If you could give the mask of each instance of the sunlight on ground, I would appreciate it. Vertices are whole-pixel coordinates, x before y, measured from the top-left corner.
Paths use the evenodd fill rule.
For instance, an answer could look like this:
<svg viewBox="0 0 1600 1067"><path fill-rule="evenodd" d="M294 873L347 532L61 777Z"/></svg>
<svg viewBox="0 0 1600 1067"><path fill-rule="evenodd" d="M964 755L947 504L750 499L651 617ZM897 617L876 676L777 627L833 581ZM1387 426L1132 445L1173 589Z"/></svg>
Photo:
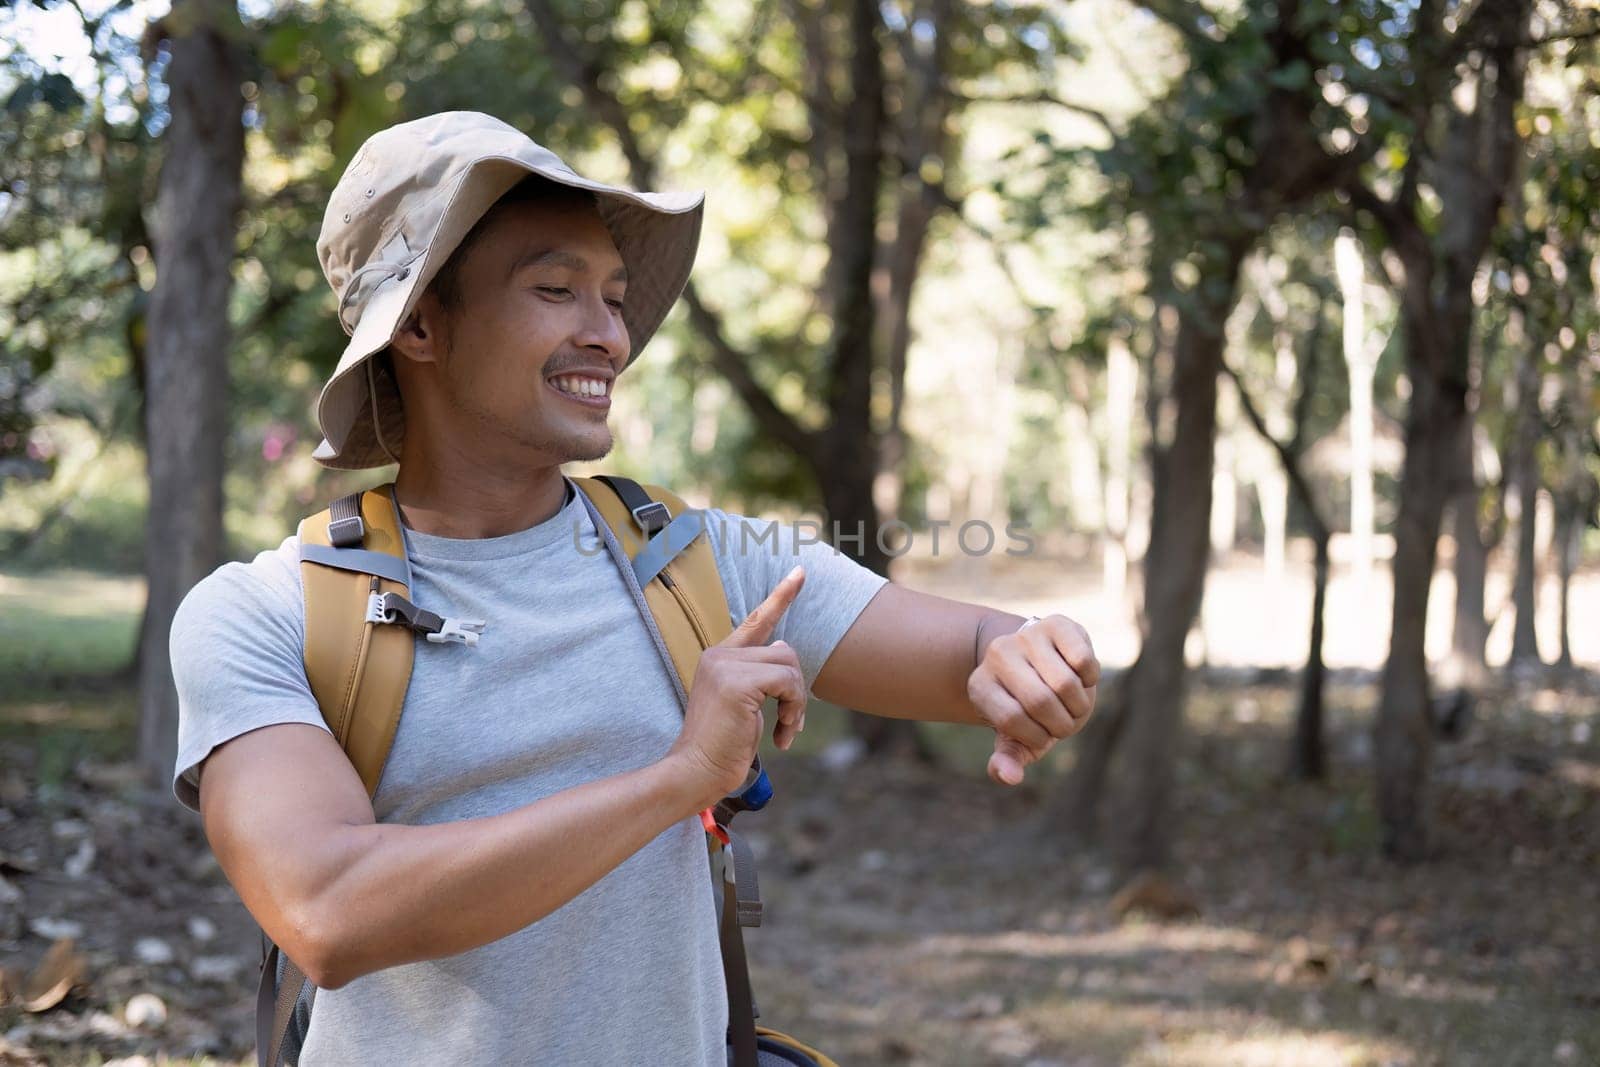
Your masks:
<svg viewBox="0 0 1600 1067"><path fill-rule="evenodd" d="M1264 943L1259 935L1250 931L1197 923L1189 923L1167 926L1150 923L1132 922L1118 928L1079 934L1049 934L1028 930L966 935L937 935L920 939L919 948L931 955L956 955L975 952L1041 959L1089 956L1123 957L1154 949L1169 952L1202 952L1244 955L1263 951Z"/></svg>
<svg viewBox="0 0 1600 1067"><path fill-rule="evenodd" d="M1399 1065L1415 1062L1406 1050L1392 1043L1335 1032L1314 1033L1283 1031L1269 1025L1258 1025L1256 1029L1265 1032L1242 1035L1202 1032L1162 1044L1153 1049L1141 1049L1129 1062L1131 1067L1259 1067L1358 1067L1369 1064Z"/></svg>

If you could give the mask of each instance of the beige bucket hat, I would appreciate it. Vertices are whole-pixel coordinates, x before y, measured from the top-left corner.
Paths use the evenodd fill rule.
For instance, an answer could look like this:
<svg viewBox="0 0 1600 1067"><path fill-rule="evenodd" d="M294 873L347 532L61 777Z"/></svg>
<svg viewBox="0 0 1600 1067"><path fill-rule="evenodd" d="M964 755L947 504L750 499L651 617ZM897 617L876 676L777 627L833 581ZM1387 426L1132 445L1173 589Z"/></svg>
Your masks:
<svg viewBox="0 0 1600 1067"><path fill-rule="evenodd" d="M355 155L331 195L316 247L324 273L339 300L339 320L351 339L317 402L317 419L325 439L313 454L326 467L360 469L387 464L404 437L404 417L393 382L374 373L373 357L389 345L440 267L494 202L531 173L596 195L597 207L629 274L623 318L631 341L630 364L658 328L688 280L702 226L704 193L642 193L582 178L553 153L507 123L478 112L445 112L391 127L371 136Z"/></svg>

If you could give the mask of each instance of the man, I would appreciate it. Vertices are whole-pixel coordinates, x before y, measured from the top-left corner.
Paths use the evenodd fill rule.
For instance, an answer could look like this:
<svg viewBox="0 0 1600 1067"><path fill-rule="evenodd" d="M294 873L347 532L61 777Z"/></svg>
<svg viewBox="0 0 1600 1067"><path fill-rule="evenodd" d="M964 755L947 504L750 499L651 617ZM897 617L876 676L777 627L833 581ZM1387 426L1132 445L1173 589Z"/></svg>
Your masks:
<svg viewBox="0 0 1600 1067"><path fill-rule="evenodd" d="M373 799L323 722L302 665L304 624L296 542L218 570L188 596L171 631L181 716L176 795L199 812L222 867L255 919L320 988L299 1063L723 1063L727 1012L699 811L741 783L763 732L763 701L777 699L774 743L786 748L803 725L806 694L876 714L989 725L997 734L990 775L1012 786L1059 739L1077 732L1092 709L1099 668L1083 629L1058 615L1035 621L900 589L824 546L713 536L719 571L738 628L702 657L682 713L665 666L562 463L603 458L613 445L606 419L612 393L685 284L699 235L702 196L637 193L586 180L512 127L477 113L442 113L375 134L351 163L331 198L318 249L352 341L318 403L322 462L350 470L400 462L395 487L418 604L487 622L477 645L418 643L403 716ZM709 509L707 527L761 530L748 520Z"/></svg>

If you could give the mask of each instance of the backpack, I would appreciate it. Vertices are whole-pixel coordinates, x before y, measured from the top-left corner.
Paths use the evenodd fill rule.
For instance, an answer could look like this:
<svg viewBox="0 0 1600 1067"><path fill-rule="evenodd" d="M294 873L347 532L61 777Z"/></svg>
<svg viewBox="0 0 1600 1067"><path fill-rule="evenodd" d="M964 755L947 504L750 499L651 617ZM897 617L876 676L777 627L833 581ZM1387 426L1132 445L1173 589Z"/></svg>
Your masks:
<svg viewBox="0 0 1600 1067"><path fill-rule="evenodd" d="M485 625L480 621L443 617L410 602L410 573L397 503L390 485L344 497L298 526L305 603L304 668L329 729L350 758L370 796L375 793L401 715L411 673L415 638L474 645ZM613 476L574 479L665 663L684 708L700 653L730 633L733 624L702 517L665 489ZM736 813L763 808L773 791L758 757L742 789L700 815L706 831L729 1008L728 1053L730 1067L838 1067L832 1059L786 1035L759 1025L749 981L741 928L760 924L761 907L755 870L748 847L727 828ZM317 987L262 933L263 957L257 995L257 1060L259 1067L280 1067L291 1026L306 1027Z"/></svg>

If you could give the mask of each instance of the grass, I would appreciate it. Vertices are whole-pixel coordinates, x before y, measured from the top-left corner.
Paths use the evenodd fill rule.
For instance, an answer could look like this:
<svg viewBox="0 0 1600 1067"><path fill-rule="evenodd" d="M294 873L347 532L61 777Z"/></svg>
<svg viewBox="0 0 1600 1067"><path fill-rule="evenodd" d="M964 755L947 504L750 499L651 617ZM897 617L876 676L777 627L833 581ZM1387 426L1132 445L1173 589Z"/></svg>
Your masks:
<svg viewBox="0 0 1600 1067"><path fill-rule="evenodd" d="M47 688L63 680L102 677L125 669L132 659L143 602L143 583L137 578L110 577L75 571L55 571L26 575L0 573L0 679L5 682L7 695Z"/></svg>
<svg viewBox="0 0 1600 1067"><path fill-rule="evenodd" d="M33 750L40 786L58 786L81 759L108 760L125 757L131 750L137 709L127 668L133 660L143 599L142 583L138 579L103 576L73 570L24 575L0 573L0 742L16 742Z"/></svg>

